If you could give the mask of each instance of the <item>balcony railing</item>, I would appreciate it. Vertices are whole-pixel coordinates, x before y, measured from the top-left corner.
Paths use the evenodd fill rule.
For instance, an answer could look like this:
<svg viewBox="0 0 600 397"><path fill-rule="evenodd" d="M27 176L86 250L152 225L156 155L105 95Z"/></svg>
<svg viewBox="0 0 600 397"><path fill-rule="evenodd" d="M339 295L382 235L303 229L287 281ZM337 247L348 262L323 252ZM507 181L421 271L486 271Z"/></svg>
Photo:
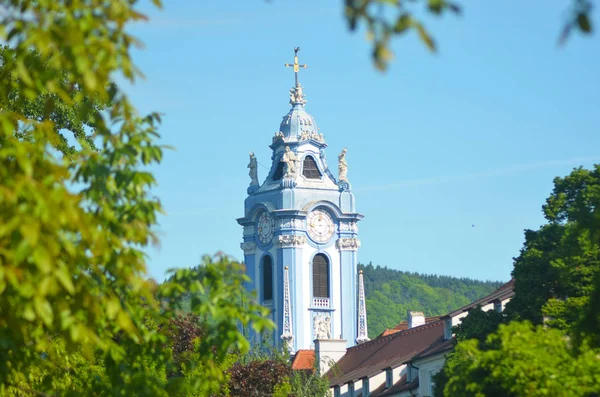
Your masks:
<svg viewBox="0 0 600 397"><path fill-rule="evenodd" d="M316 297L312 299L312 307L319 308L330 308L330 298L320 297Z"/></svg>
<svg viewBox="0 0 600 397"><path fill-rule="evenodd" d="M271 300L264 300L262 304L262 306L266 308L273 309L274 306L272 298Z"/></svg>

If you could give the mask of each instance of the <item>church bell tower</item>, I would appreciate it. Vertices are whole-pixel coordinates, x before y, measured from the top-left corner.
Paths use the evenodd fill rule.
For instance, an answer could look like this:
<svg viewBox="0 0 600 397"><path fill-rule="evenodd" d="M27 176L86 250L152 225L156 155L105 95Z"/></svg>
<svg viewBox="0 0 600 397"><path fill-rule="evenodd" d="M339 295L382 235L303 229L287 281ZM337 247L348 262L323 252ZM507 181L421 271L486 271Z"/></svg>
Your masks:
<svg viewBox="0 0 600 397"><path fill-rule="evenodd" d="M278 329L268 337L274 346L286 346L291 351L314 348L314 339L343 339L351 346L366 339L366 312L362 324L358 317L359 304L357 298L358 285L357 252L360 246L357 223L364 217L355 210L355 200L347 175L346 148L338 156L337 179L332 173L326 160L326 142L314 119L305 109L306 100L298 76L299 69L308 67L298 63L298 48L295 48L294 63L285 65L294 68L295 84L290 91L290 110L284 117L271 142L271 167L264 181L259 184L256 157L250 152L249 174L251 181L247 191L244 216L237 221L243 228L243 240L241 244L247 273L252 280L248 288L256 291L260 304L271 309L271 317ZM260 341L260 335L249 335L254 344Z"/></svg>

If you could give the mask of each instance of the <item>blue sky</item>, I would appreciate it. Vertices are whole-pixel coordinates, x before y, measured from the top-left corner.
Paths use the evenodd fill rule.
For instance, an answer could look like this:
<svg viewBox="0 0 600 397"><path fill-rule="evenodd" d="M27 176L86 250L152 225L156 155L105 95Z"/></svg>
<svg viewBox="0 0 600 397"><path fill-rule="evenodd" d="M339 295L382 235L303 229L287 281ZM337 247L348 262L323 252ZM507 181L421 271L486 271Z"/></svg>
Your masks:
<svg viewBox="0 0 600 397"><path fill-rule="evenodd" d="M563 48L556 45L569 1L463 1L464 14L426 20L439 46L438 54L430 54L412 33L393 41L394 59L386 73L376 71L370 59L370 46L363 32L350 33L342 16L342 1L290 0L165 1L162 12L143 5L151 20L130 29L146 46L134 52L134 60L147 77L126 90L142 112L163 112L162 142L175 147L154 170L159 183L155 191L169 215L160 218L161 247L148 249L150 275L162 281L167 268L197 265L202 255L223 251L241 260L242 231L234 219L243 215L243 201L246 197L248 152L254 150L261 165L270 166L270 141L288 107L288 91L293 84L293 73L282 65L293 60L293 46L301 46L300 61L310 66L300 74L308 101L306 110L314 116L328 144L328 159L332 164L343 147L348 147L349 176L360 212L366 216L360 225L360 261L411 271L507 281L523 241L523 229L539 227L544 221L540 208L552 189L552 178L568 174L572 168L600 162L600 62L598 34L590 38L575 34ZM265 179L267 170L259 166L259 180Z"/></svg>

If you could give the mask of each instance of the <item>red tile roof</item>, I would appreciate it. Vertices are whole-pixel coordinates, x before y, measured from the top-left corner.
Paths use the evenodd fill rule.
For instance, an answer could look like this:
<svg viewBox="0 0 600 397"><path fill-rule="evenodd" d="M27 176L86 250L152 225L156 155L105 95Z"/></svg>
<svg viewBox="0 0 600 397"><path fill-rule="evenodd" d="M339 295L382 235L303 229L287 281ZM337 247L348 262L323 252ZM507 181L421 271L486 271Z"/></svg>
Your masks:
<svg viewBox="0 0 600 397"><path fill-rule="evenodd" d="M375 339L348 349L346 354L328 371L327 375L330 381L330 386L342 385L350 381L354 381L364 377L371 377L379 373L386 368L395 367L410 360L415 356L436 342L443 341L444 330L443 321L437 321Z"/></svg>
<svg viewBox="0 0 600 397"><path fill-rule="evenodd" d="M302 350L298 350L292 362L292 370L314 370L315 354L315 350L306 350L300 349Z"/></svg>
<svg viewBox="0 0 600 397"><path fill-rule="evenodd" d="M402 322L395 327L387 330L380 336L375 339L348 349L346 353L326 374L330 381L330 387L342 385L350 381L355 381L365 377L371 377L388 368L394 368L415 358L421 358L449 351L453 346L453 340L444 340L444 323L443 319L455 316L477 306L514 297L514 278L489 295L441 317L431 317L426 319L426 324L409 329L406 322ZM418 387L418 378L407 384L405 375L389 389L385 389L384 385L377 388L371 396L385 396L405 390L411 390Z"/></svg>

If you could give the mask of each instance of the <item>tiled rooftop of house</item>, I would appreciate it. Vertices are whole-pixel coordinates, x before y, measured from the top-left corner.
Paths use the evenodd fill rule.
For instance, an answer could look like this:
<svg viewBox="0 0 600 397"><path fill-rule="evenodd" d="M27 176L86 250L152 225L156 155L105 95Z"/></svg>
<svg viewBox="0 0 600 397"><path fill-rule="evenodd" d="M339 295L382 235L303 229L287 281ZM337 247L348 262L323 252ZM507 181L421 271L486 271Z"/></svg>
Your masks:
<svg viewBox="0 0 600 397"><path fill-rule="evenodd" d="M327 373L331 386L340 385L365 377L372 377L388 367L395 367L409 360L430 346L443 341L444 328L442 320L433 322L378 338L348 349L346 353Z"/></svg>
<svg viewBox="0 0 600 397"><path fill-rule="evenodd" d="M292 370L313 370L315 361L315 350L298 350L292 362Z"/></svg>
<svg viewBox="0 0 600 397"><path fill-rule="evenodd" d="M385 336L405 330L409 329L408 325L408 321L403 321L398 324L395 327L384 330L382 334L379 335L379 337ZM429 323L434 322L440 319L442 317L438 316L434 316L432 317L426 317L425 320L425 324Z"/></svg>

